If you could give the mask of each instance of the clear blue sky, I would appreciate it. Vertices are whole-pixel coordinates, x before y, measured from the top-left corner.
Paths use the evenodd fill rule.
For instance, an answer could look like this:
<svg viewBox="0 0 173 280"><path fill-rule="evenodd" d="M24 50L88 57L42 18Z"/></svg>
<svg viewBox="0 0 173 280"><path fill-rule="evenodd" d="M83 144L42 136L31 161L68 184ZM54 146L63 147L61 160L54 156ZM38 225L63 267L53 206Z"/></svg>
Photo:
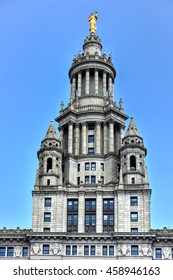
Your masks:
<svg viewBox="0 0 173 280"><path fill-rule="evenodd" d="M1 122L0 153L1 158L0 163L1 178L0 183L0 227L17 228L31 228L32 199L31 194L35 180L35 174L38 163L36 153L51 121L59 114L61 99L67 105L70 92L68 73L73 58L82 48L83 40L89 33L88 15L94 10L98 10L97 34L102 38L103 48L107 53L111 52L117 73L115 84L115 99L118 103L120 97L123 97L125 112L130 116L134 117L138 129L148 150L147 161L150 185L152 189L151 212L151 224L153 228L173 227L173 185L172 181L173 167L173 150L172 146L173 132L173 0L104 0L68 0L61 1L53 0L0 0L0 118Z"/></svg>

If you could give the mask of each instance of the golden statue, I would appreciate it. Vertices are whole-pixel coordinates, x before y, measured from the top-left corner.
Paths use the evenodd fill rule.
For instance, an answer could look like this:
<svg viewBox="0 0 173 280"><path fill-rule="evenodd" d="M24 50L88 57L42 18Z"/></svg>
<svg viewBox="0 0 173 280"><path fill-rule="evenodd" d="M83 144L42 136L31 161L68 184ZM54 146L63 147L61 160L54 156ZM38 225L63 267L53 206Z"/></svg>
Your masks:
<svg viewBox="0 0 173 280"><path fill-rule="evenodd" d="M97 28L96 25L96 20L98 19L97 12L94 13L93 11L89 17L88 16L88 20L90 23L90 30L89 28L90 33L95 33Z"/></svg>

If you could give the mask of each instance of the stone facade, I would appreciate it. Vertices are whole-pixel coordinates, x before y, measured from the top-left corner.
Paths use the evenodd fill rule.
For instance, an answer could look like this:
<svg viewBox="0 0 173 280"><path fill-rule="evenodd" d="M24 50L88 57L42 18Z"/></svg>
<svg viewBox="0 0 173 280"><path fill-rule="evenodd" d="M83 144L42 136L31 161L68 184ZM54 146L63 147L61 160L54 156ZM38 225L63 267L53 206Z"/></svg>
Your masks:
<svg viewBox="0 0 173 280"><path fill-rule="evenodd" d="M147 152L142 139L132 118L124 136L125 123L128 117L124 112L122 98L118 104L114 101L114 84L116 73L111 57L102 52L102 44L100 38L92 33L84 39L83 52L73 59L72 65L69 71L69 75L71 86L70 101L66 108L62 101L60 115L55 119L59 124L60 137L58 137L53 121L51 122L45 137L37 154L39 162L34 189L32 193L33 201L32 230L9 230L5 228L0 231L0 258L55 259L80 258L105 258L124 259L128 258L161 259L173 259L173 230L151 230L150 221L150 201L151 191L148 180L147 169L145 165L145 159Z"/></svg>

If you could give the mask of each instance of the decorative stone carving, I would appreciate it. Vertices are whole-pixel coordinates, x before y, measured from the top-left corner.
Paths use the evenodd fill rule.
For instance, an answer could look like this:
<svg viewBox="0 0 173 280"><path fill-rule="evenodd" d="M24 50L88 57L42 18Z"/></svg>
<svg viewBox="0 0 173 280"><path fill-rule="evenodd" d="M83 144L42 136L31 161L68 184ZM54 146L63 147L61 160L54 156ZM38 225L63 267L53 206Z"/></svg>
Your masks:
<svg viewBox="0 0 173 280"><path fill-rule="evenodd" d="M140 252L141 252L143 256L151 256L151 251L152 253L151 246L152 245L147 244L143 244L145 245L142 245Z"/></svg>
<svg viewBox="0 0 173 280"><path fill-rule="evenodd" d="M97 255L100 256L102 255L102 246L101 245L97 245Z"/></svg>
<svg viewBox="0 0 173 280"><path fill-rule="evenodd" d="M31 252L35 255L38 255L41 251L40 244L36 243L34 243L31 248Z"/></svg>
<svg viewBox="0 0 173 280"><path fill-rule="evenodd" d="M22 251L21 246L16 246L14 249L14 256L17 257L21 257L22 255Z"/></svg>
<svg viewBox="0 0 173 280"><path fill-rule="evenodd" d="M171 255L171 253L170 248L166 247L168 248L163 248L163 258L166 259L170 259Z"/></svg>
<svg viewBox="0 0 173 280"><path fill-rule="evenodd" d="M62 254L62 246L63 245L59 244L56 243L52 245L52 252L54 255L58 255Z"/></svg>
<svg viewBox="0 0 173 280"><path fill-rule="evenodd" d="M119 251L122 256L126 256L130 251L129 246L125 244L122 244L119 250Z"/></svg>
<svg viewBox="0 0 173 280"><path fill-rule="evenodd" d="M83 255L83 245L79 245L78 248L78 255L81 256Z"/></svg>

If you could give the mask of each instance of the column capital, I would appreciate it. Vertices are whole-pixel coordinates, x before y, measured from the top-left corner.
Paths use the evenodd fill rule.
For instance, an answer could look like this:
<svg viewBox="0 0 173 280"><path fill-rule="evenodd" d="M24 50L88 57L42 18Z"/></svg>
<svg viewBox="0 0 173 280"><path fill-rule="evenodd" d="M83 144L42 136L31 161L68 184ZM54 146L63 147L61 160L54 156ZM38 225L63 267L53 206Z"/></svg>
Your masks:
<svg viewBox="0 0 173 280"><path fill-rule="evenodd" d="M113 118L111 118L108 120L109 124L114 124L115 122Z"/></svg>
<svg viewBox="0 0 173 280"><path fill-rule="evenodd" d="M87 126L87 122L85 121L83 121L79 123L83 126Z"/></svg>
<svg viewBox="0 0 173 280"><path fill-rule="evenodd" d="M72 125L76 123L72 120L69 120L68 123L68 125Z"/></svg>
<svg viewBox="0 0 173 280"><path fill-rule="evenodd" d="M99 125L97 126L101 125L101 123L103 122L99 121L94 122L97 124L95 125Z"/></svg>
<svg viewBox="0 0 173 280"><path fill-rule="evenodd" d="M105 127L106 126L107 127L108 126L108 122L106 121L107 122L103 122L103 126Z"/></svg>

